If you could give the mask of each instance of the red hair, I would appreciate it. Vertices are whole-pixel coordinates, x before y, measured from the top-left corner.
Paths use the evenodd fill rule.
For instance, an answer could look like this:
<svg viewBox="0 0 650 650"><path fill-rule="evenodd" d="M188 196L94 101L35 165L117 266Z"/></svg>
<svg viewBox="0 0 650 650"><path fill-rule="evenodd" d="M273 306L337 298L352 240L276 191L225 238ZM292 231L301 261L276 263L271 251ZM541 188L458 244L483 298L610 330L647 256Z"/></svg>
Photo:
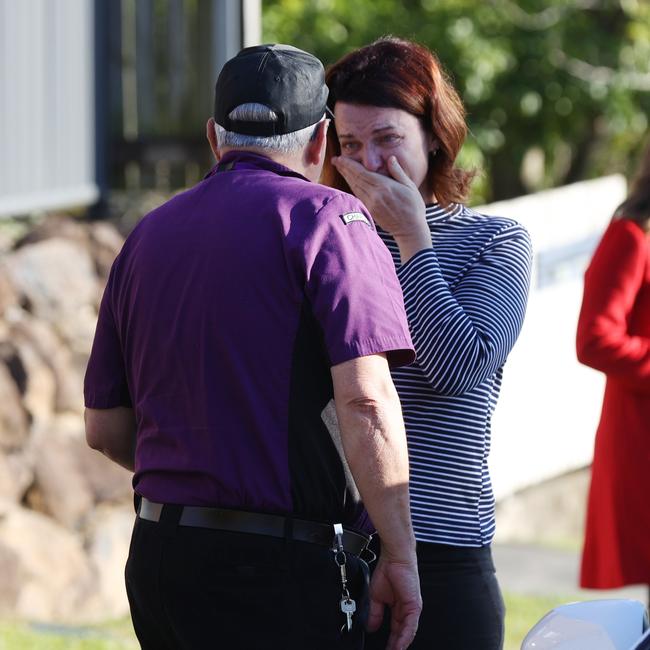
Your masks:
<svg viewBox="0 0 650 650"><path fill-rule="evenodd" d="M438 202L444 206L465 200L474 173L458 169L454 164L467 133L464 108L460 98L448 79L435 55L423 45L393 37L384 37L345 56L327 69L326 77L329 93L328 106L333 111L337 101L360 105L396 108L406 111L420 119L426 132L433 135L439 146L436 155L430 154L427 180ZM350 192L347 183L330 162L331 156L340 155L340 146L334 123L328 132L327 154L322 177L325 184Z"/></svg>

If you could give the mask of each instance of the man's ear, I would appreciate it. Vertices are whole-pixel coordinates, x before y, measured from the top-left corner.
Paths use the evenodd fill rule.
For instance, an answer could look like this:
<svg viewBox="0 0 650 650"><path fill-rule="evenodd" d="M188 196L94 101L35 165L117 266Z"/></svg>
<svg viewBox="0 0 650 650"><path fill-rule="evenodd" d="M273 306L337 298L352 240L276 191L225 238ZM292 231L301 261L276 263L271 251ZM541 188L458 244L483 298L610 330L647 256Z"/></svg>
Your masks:
<svg viewBox="0 0 650 650"><path fill-rule="evenodd" d="M309 165L320 165L325 155L327 140L326 136L330 120L326 119L319 122L315 128L315 131L306 148L305 153L305 162Z"/></svg>
<svg viewBox="0 0 650 650"><path fill-rule="evenodd" d="M215 127L216 125L214 118L210 117L206 124L206 136L210 145L210 147L217 162L219 162L221 158L221 153L218 146Z"/></svg>

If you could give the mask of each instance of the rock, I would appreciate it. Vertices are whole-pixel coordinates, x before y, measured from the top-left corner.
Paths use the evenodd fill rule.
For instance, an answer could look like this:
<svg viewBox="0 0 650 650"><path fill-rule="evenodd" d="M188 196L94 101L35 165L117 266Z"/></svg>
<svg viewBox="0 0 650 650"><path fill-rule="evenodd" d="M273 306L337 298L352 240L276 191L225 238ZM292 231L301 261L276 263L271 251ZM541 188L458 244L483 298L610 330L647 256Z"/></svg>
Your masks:
<svg viewBox="0 0 650 650"><path fill-rule="evenodd" d="M83 222L64 215L50 215L34 226L30 230L17 240L13 247L17 249L27 247L51 239L64 239L77 244L89 251L95 264L95 269L100 278L106 279L111 266L115 258L121 249L124 242L124 238L115 226L105 221Z"/></svg>
<svg viewBox="0 0 650 650"><path fill-rule="evenodd" d="M57 238L63 238L76 242L84 247L88 245L89 241L89 237L87 225L80 221L65 215L57 214L48 215L38 223L34 224L26 233L15 242L14 248L20 248L34 244L48 239Z"/></svg>
<svg viewBox="0 0 650 650"><path fill-rule="evenodd" d="M33 464L26 453L22 452L12 453L6 453L0 450L0 500L15 502L20 502L34 479Z"/></svg>
<svg viewBox="0 0 650 650"><path fill-rule="evenodd" d="M14 312L9 320L9 336L11 343L0 344L0 354L11 367L13 376L18 383L22 398L22 406L34 422L47 422L52 416L55 409L57 389L55 376L47 360L44 360L38 348L38 343L34 341L21 324L23 320L29 316L23 312Z"/></svg>
<svg viewBox="0 0 650 650"><path fill-rule="evenodd" d="M94 505L94 495L76 459L78 454L75 449L85 443L81 437L83 424L79 418L77 435L72 435L61 430L56 424L44 425L34 434L33 447L34 452L35 494L31 494L31 500L35 508L41 508L58 522L73 530L78 530Z"/></svg>
<svg viewBox="0 0 650 650"><path fill-rule="evenodd" d="M29 431L29 420L28 415L23 406L19 387L13 377L7 363L14 359L11 353L10 346L0 346L0 394L2 398L0 402L0 449L9 450L20 448L26 441Z"/></svg>
<svg viewBox="0 0 650 650"><path fill-rule="evenodd" d="M19 305L19 296L11 280L7 266L3 261L0 261L0 318L10 307Z"/></svg>
<svg viewBox="0 0 650 650"><path fill-rule="evenodd" d="M73 351L80 350L89 353L96 322L95 306L99 289L93 260L88 250L81 243L57 237L24 246L7 256L6 264L14 286L23 297L23 304L34 316L49 323L60 337L70 345Z"/></svg>
<svg viewBox="0 0 650 650"><path fill-rule="evenodd" d="M114 260L119 253L125 240L115 227L108 223L104 222L95 222L90 224L89 229L91 248L92 255L100 278L104 281L108 278L109 272Z"/></svg>
<svg viewBox="0 0 650 650"><path fill-rule="evenodd" d="M30 219L22 217L16 218L12 218L8 216L4 216L0 222L0 257L4 257L4 254L12 250L20 239L26 235L33 226L33 224Z"/></svg>
<svg viewBox="0 0 650 650"><path fill-rule="evenodd" d="M119 507L109 506L100 506L93 513L87 529L86 540L87 551L99 578L97 586L106 618L117 618L125 615L129 612L124 580L124 571L129 549L131 535L134 522L134 512L132 504Z"/></svg>
<svg viewBox="0 0 650 650"><path fill-rule="evenodd" d="M98 306L101 296L102 287L93 304L89 304L79 308L76 318L68 318L61 323L56 329L61 333L60 327L67 328L66 333L63 335L67 342L76 368L84 374L87 362L91 349L96 327Z"/></svg>
<svg viewBox="0 0 650 650"><path fill-rule="evenodd" d="M86 443L82 416L70 414L54 418L51 423L40 428L33 436L34 471L35 475L34 487L29 496L33 507L47 513L60 523L72 529L78 529L83 525L96 503L105 502L128 504L132 502L133 491L131 485L132 473L120 467L98 452L89 448Z"/></svg>
<svg viewBox="0 0 650 650"><path fill-rule="evenodd" d="M30 230L12 230L0 258L0 468L0 615L57 623L82 623L122 616L128 612L123 576L133 522L131 474L86 445L83 421L83 377L95 329L99 300L108 272L124 241L114 226L97 222L88 224L64 217L49 217Z"/></svg>
<svg viewBox="0 0 650 650"><path fill-rule="evenodd" d="M32 348L36 352L42 363L48 367L53 376L55 386L52 407L54 411L75 411L81 413L83 409L83 378L82 373L74 363L71 351L55 333L52 328L47 322L39 320L23 312L19 317L15 318L11 325L10 335L13 341L21 341Z"/></svg>
<svg viewBox="0 0 650 650"><path fill-rule="evenodd" d="M6 366L21 396L26 392L27 383L28 379L26 370L21 360L16 347L11 341L11 329L4 320L0 320L0 359ZM11 314L18 313L21 311L12 309Z"/></svg>
<svg viewBox="0 0 650 650"><path fill-rule="evenodd" d="M97 575L83 548L80 538L41 514L32 512L19 506L5 504L0 511L0 557L5 557L4 562L12 561L12 570L2 574L2 592L8 594L9 605L13 604L13 614L21 618L51 622L61 622L76 623L103 618L102 602L97 592Z"/></svg>
<svg viewBox="0 0 650 650"><path fill-rule="evenodd" d="M85 443L75 446L71 451L75 456L75 460L97 504L105 501L112 502L132 502L133 496L132 480L133 474L110 460L99 452L88 447Z"/></svg>
<svg viewBox="0 0 650 650"><path fill-rule="evenodd" d="M20 588L26 578L17 553L9 547L4 546L0 539L0 574L2 577L2 589L0 589L0 616L7 617L12 616L16 609L20 593Z"/></svg>
<svg viewBox="0 0 650 650"><path fill-rule="evenodd" d="M67 439L70 458L92 495L95 503L107 501L115 503L132 503L133 495L132 481L133 473L121 467L99 452L88 447L85 438L85 431L83 419L80 415L58 415L51 426L57 436Z"/></svg>
<svg viewBox="0 0 650 650"><path fill-rule="evenodd" d="M21 504L31 511L37 512L50 518L50 514L48 511L48 507L44 500L44 496L40 486L33 482L26 491Z"/></svg>
<svg viewBox="0 0 650 650"><path fill-rule="evenodd" d="M10 234L5 231L4 229L0 228L0 255L3 255L11 250L13 246L14 241Z"/></svg>

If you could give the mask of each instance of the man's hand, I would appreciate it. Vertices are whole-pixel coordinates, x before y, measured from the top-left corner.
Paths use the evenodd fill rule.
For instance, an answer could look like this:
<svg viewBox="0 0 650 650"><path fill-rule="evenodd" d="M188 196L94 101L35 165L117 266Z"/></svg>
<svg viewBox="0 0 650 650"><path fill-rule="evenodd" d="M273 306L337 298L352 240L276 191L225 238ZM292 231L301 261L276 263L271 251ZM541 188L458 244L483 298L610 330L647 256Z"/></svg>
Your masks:
<svg viewBox="0 0 650 650"><path fill-rule="evenodd" d="M378 629L383 619L385 605L391 608L391 630L386 650L405 650L412 642L416 633L422 605L416 559L400 562L387 559L382 555L373 574L370 586L370 611L368 623L368 631L372 632Z"/></svg>
<svg viewBox="0 0 650 650"><path fill-rule="evenodd" d="M391 156L387 162L387 168L392 177L367 170L363 165L348 157L332 157L332 163L344 178L355 195L364 203L379 226L393 236L400 249L403 264L417 252L426 248L431 248L431 235L426 221L424 200L417 187L400 166L395 156Z"/></svg>
<svg viewBox="0 0 650 650"><path fill-rule="evenodd" d="M374 354L353 359L331 367L335 402L345 456L364 503L382 541L382 554L371 581L369 629L378 629L386 605L391 606L392 624L388 649L402 650L408 647L414 637L421 608L421 600L415 550L416 544L411 522L408 483L409 475L408 452L399 399L392 381L385 354Z"/></svg>

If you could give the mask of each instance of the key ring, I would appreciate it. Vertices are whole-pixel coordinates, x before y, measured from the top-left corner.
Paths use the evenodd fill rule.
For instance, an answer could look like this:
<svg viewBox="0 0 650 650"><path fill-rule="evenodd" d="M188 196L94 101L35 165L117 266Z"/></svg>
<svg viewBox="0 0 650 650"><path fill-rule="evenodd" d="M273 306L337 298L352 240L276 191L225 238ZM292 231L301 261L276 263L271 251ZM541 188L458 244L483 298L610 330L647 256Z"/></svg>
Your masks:
<svg viewBox="0 0 650 650"><path fill-rule="evenodd" d="M339 607L347 619L341 628L341 634L352 631L352 618L356 610L356 601L352 599L349 591L347 587L347 576L346 565L347 559L343 544L343 528L341 523L334 524L334 541L332 549L334 560L340 570L341 577L342 591Z"/></svg>

